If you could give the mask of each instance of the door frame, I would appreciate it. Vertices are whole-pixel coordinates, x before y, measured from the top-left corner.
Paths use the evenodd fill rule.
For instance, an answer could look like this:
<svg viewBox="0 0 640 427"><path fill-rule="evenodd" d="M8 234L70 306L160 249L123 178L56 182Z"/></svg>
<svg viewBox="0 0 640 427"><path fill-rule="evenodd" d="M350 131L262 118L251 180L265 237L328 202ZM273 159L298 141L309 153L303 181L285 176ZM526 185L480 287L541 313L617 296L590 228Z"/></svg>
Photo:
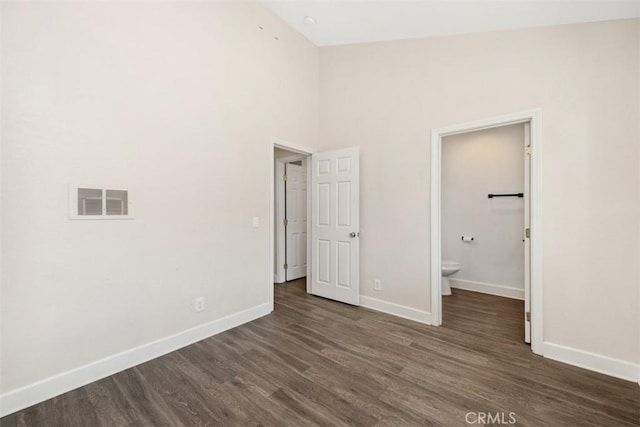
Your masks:
<svg viewBox="0 0 640 427"><path fill-rule="evenodd" d="M286 261L286 235L284 227L276 226L276 224L281 225L285 218L285 206L286 202L285 181L276 178L285 174L285 164L302 160L308 169L308 155L298 154L277 159L275 159L275 173L274 177L275 201L275 217L274 226L275 230L274 237L275 241L274 266L275 271L274 276L274 283L282 283L286 282L286 271L283 265ZM307 194L308 196L309 186L307 182ZM307 206L309 201L307 199ZM307 217L309 216L307 211Z"/></svg>
<svg viewBox="0 0 640 427"><path fill-rule="evenodd" d="M275 184L276 164L274 152L275 148L281 148L299 154L307 159L307 236L310 236L310 228L311 222L309 218L311 210L310 208L311 196L310 187L311 179L310 156L318 151L312 148L292 143L276 137L271 137L269 141L269 172L270 170L269 201L270 205L269 212L269 278L268 282L270 299L271 311L273 311L274 307L275 249L275 217L276 193ZM312 269L309 257L307 260L307 285L306 292L310 293L310 284ZM307 242L307 254L310 254L310 240L308 237Z"/></svg>
<svg viewBox="0 0 640 427"><path fill-rule="evenodd" d="M431 193L430 197L431 231L430 280L431 286L431 309L432 325L437 326L442 325L441 264L442 249L441 224L441 146L443 137L458 134L522 123L530 123L530 144L531 148L530 161L530 226L531 230L530 253L531 350L535 353L543 356L542 257L542 199L541 176L541 132L542 108L534 109L445 127L431 130Z"/></svg>

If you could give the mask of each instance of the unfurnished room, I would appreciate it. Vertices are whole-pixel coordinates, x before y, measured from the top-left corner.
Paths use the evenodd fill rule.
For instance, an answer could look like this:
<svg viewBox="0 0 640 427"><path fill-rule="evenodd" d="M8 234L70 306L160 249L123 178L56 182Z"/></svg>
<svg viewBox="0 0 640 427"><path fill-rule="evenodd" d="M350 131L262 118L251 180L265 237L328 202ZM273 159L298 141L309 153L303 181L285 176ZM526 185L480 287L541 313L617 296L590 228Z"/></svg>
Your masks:
<svg viewBox="0 0 640 427"><path fill-rule="evenodd" d="M513 425L536 426L640 426L640 1L436 0L212 1L2 1L0 7L0 416L1 426L406 426Z"/></svg>

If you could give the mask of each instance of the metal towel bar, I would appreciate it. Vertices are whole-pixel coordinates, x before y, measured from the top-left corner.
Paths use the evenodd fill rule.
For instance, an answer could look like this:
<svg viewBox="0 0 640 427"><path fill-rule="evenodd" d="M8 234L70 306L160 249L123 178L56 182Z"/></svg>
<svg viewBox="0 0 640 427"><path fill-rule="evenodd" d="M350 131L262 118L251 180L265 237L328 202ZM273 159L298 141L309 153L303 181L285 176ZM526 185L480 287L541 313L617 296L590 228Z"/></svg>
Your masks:
<svg viewBox="0 0 640 427"><path fill-rule="evenodd" d="M516 197L520 198L524 197L524 194L522 193L509 193L507 194L488 194L488 198L501 197Z"/></svg>

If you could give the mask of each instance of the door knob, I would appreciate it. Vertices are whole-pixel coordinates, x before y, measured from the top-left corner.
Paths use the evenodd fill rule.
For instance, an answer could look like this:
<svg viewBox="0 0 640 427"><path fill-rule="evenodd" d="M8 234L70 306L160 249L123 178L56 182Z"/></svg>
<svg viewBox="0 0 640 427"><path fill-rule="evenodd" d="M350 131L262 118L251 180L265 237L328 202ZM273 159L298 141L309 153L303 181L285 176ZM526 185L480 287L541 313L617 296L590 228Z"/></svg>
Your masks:
<svg viewBox="0 0 640 427"><path fill-rule="evenodd" d="M354 238L358 236L359 236L359 231L358 233L354 232L352 232L348 235L353 238Z"/></svg>

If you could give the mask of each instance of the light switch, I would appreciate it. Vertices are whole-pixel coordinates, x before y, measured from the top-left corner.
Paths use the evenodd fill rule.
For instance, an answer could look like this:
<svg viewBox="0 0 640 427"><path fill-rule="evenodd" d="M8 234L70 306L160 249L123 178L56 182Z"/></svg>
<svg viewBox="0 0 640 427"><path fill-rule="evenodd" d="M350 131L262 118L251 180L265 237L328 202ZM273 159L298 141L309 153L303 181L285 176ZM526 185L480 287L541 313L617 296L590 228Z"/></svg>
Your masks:
<svg viewBox="0 0 640 427"><path fill-rule="evenodd" d="M256 216L257 217L253 217L253 219L252 224L253 228L258 228L260 224L260 218Z"/></svg>

